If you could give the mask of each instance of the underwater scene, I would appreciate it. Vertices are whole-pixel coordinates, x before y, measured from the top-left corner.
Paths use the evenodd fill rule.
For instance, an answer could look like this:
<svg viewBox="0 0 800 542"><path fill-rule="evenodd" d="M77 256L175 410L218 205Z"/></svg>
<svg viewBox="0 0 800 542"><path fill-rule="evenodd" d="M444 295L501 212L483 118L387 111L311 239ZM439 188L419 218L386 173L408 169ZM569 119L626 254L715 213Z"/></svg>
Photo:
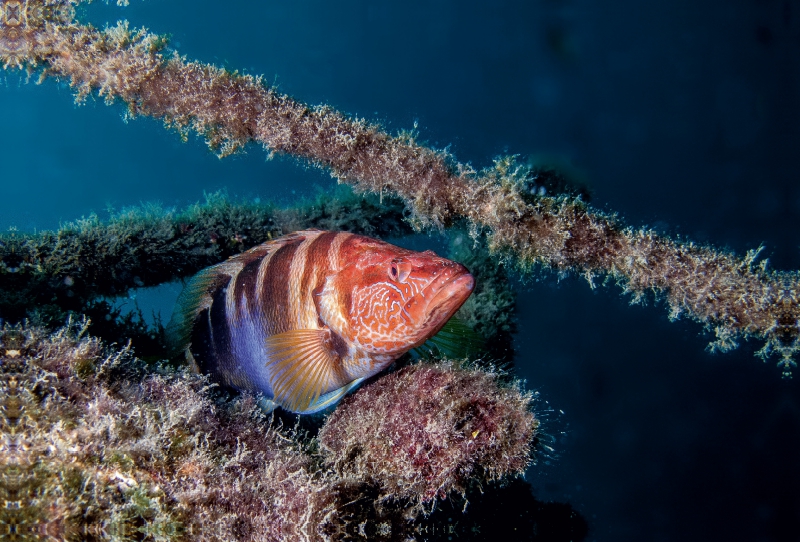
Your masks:
<svg viewBox="0 0 800 542"><path fill-rule="evenodd" d="M800 2L782 0L645 3L626 0L366 1L0 0L0 203L0 540L544 541L800 540L800 274Z"/></svg>

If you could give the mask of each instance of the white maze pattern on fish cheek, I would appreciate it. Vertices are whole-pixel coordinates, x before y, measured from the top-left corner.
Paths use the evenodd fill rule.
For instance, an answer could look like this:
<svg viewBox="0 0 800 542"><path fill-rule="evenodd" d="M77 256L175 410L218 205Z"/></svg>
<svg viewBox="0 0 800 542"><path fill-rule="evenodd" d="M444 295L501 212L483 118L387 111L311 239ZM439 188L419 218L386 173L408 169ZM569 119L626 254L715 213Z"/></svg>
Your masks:
<svg viewBox="0 0 800 542"><path fill-rule="evenodd" d="M407 294L395 285L387 283L377 283L354 290L351 314L355 316L358 323L362 330L359 337L359 342L363 344L374 344L387 341L394 342L407 333L407 323L401 317Z"/></svg>

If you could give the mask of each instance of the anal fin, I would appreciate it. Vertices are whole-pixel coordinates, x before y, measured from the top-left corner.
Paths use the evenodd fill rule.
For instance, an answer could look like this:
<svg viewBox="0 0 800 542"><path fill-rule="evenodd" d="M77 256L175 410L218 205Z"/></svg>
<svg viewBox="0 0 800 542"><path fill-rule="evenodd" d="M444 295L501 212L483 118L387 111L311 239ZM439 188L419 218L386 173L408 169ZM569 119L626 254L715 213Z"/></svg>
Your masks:
<svg viewBox="0 0 800 542"><path fill-rule="evenodd" d="M359 386L365 379L365 377L361 377L350 382L341 387L324 394L321 396L305 410L302 412L305 414L315 413L326 409L334 405L348 393Z"/></svg>

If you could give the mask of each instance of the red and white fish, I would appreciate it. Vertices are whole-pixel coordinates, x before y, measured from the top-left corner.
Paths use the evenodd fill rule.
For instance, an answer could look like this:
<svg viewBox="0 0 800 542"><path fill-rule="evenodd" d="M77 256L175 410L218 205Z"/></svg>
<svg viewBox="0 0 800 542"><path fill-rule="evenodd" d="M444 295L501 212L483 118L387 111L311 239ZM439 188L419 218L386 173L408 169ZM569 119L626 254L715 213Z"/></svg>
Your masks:
<svg viewBox="0 0 800 542"><path fill-rule="evenodd" d="M297 413L312 413L333 405L361 381L380 372L410 349L420 346L438 332L471 294L475 279L463 265L437 256L432 251L416 252L349 232L301 231L258 246L195 275L180 297L167 333L174 346L185 350L195 369L211 374L219 383L238 389L259 392L276 405Z"/></svg>

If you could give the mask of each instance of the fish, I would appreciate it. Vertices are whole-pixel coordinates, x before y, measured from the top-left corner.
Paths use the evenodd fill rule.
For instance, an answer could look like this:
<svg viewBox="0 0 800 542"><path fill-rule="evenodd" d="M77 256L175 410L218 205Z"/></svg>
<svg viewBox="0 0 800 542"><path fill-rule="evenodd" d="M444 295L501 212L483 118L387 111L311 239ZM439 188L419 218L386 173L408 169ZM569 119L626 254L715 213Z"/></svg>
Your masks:
<svg viewBox="0 0 800 542"><path fill-rule="evenodd" d="M204 270L189 281L179 297L166 332L171 349L184 354L193 369L232 389L259 393L267 411L277 406L298 414L309 414L329 408L365 380L388 368L397 359L435 337L474 290L475 280L464 265L438 256L433 251L415 252L380 240L347 232L305 229L262 244Z"/></svg>

